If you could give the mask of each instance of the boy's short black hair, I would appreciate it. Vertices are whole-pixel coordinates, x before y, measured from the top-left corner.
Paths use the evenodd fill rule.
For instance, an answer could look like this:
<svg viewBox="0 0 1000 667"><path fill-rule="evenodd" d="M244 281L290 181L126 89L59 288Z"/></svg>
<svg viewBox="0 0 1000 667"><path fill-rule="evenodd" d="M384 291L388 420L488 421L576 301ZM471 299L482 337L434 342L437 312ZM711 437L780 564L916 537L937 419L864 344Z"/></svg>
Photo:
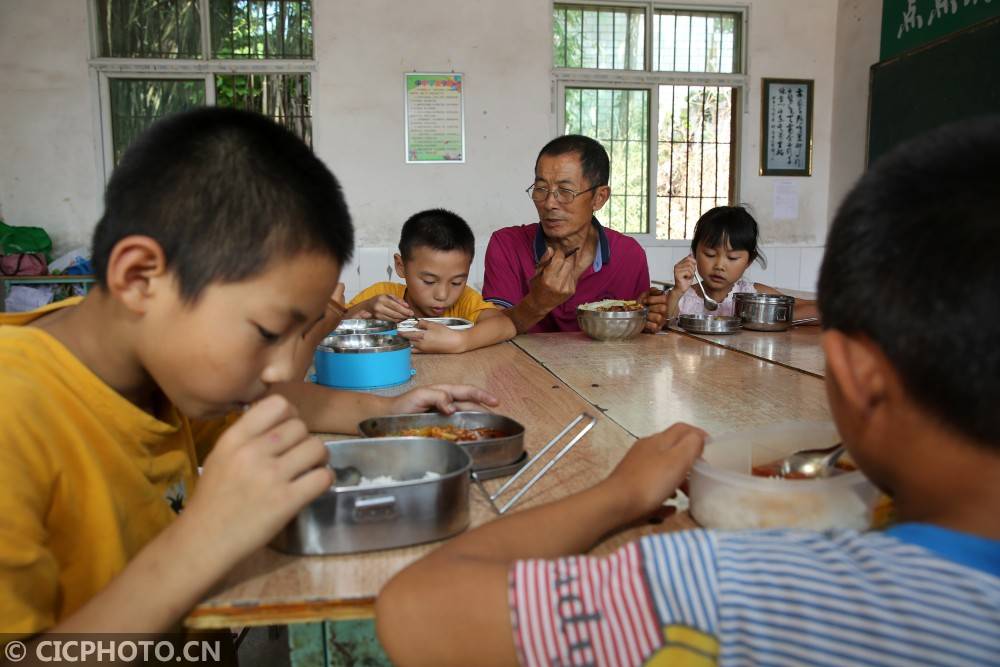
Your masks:
<svg viewBox="0 0 1000 667"><path fill-rule="evenodd" d="M997 307L1000 270L1000 115L948 125L900 145L877 161L846 196L831 226L819 280L819 303L824 328L866 336L882 350L916 403L956 431L982 443L1000 446L1000 343L1000 312Z"/></svg>
<svg viewBox="0 0 1000 667"><path fill-rule="evenodd" d="M405 262L411 259L415 248L426 247L440 251L460 250L472 258L475 252L475 241L473 233L466 221L456 214L446 209L439 208L421 211L411 216L403 225L399 245L400 254Z"/></svg>
<svg viewBox="0 0 1000 667"><path fill-rule="evenodd" d="M747 209L741 206L720 206L711 209L703 214L696 223L691 245L692 253L696 253L698 245L703 243L709 248L714 248L728 244L733 250L749 252L749 263L759 259L762 266L766 267L766 259L759 247L759 225Z"/></svg>
<svg viewBox="0 0 1000 667"><path fill-rule="evenodd" d="M610 163L608 154L604 147L596 140L583 135L563 135L548 142L540 151L536 159L536 169L539 159L544 155L556 156L575 152L579 157L584 177L589 181L591 187L609 185Z"/></svg>
<svg viewBox="0 0 1000 667"><path fill-rule="evenodd" d="M354 237L350 216L337 180L306 144L291 132L258 113L207 107L170 116L154 124L129 147L108 183L105 195L105 211L94 232L92 257L98 282L106 287L109 256L116 243L131 234L154 238L163 249L168 267L177 275L181 297L194 303L205 287L216 282L229 283L244 280L260 273L271 260L305 251L326 253L342 266L351 259Z"/></svg>

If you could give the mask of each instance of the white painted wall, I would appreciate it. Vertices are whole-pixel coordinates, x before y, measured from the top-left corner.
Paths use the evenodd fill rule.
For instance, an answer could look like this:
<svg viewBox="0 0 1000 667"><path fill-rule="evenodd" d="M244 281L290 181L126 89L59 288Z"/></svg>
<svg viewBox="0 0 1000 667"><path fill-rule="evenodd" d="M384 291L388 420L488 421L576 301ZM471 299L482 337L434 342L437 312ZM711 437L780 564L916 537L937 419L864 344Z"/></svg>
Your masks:
<svg viewBox="0 0 1000 667"><path fill-rule="evenodd" d="M828 184L830 160L832 78L835 56L836 3L825 0L764 0L751 3L748 42L749 90L745 100L742 131L741 200L750 205L761 227L761 234L765 243L786 244L822 244L826 234ZM797 219L776 221L773 215L773 189L777 178L760 176L761 80L765 77L815 79L813 123L813 176L796 178L800 188L799 214Z"/></svg>
<svg viewBox="0 0 1000 667"><path fill-rule="evenodd" d="M88 73L89 41L86 3L81 1L49 0L3 0L0 4L0 208L7 224L40 226L48 230L58 251L89 244L90 235L100 213L102 180L97 171L96 144L96 121L92 107L93 91Z"/></svg>
<svg viewBox="0 0 1000 667"><path fill-rule="evenodd" d="M837 55L834 75L833 134L837 139L831 146L831 169L829 193L829 206L831 219L842 199L864 169L867 131L867 118L870 66L876 62L879 56L881 23L880 0L839 0L837 27Z"/></svg>
<svg viewBox="0 0 1000 667"><path fill-rule="evenodd" d="M400 224L411 213L430 206L448 206L467 218L483 245L494 228L531 221L535 209L522 191L530 183L536 150L555 132L551 88L550 0L425 0L419 3L369 0L362 2L315 2L316 57L313 104L316 151L341 179L358 229L359 257L347 279L360 285L386 276L381 263L395 244ZM880 8L875 0L749 0L749 90L743 105L739 199L750 205L761 223L764 244L775 247L770 268L758 279L783 287L807 289L837 198L861 170L868 68L877 53ZM96 109L97 91L86 66L89 46L85 3L60 0L6 0L0 4L0 205L9 224L40 225L49 230L59 250L86 243L101 210ZM816 79L813 176L802 179L798 220L774 221L772 213L773 178L759 176L760 79L766 76ZM467 161L464 165L405 165L403 157L403 76L404 71L462 71L466 78L465 98ZM650 249L651 273L668 277L677 248ZM689 4L720 5L716 0L695 0Z"/></svg>
<svg viewBox="0 0 1000 667"><path fill-rule="evenodd" d="M550 123L551 40L549 15L551 4L545 0L514 0L469 2L465 0L432 0L413 3L394 0L366 0L362 2L316 2L316 55L319 65L314 87L315 149L341 179L358 229L359 246L396 245L400 224L413 213L428 207L445 206L464 216L484 242L492 230L506 225L530 222L535 209L523 191L533 180L533 157L552 134ZM465 74L466 164L408 165L404 162L403 73L409 71L457 71Z"/></svg>

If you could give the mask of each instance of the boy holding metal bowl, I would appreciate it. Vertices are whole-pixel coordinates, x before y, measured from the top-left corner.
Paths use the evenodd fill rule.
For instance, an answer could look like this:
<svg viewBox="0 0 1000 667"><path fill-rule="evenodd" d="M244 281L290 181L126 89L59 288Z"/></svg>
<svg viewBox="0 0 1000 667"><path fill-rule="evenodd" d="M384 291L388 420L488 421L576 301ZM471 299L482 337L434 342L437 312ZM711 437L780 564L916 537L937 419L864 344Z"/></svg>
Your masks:
<svg viewBox="0 0 1000 667"><path fill-rule="evenodd" d="M350 433L364 417L438 409L446 413L497 403L489 394L468 386L424 387L395 398L331 390L298 381L296 350L323 313L353 246L353 228L338 182L307 145L287 130L261 115L206 107L159 121L128 148L107 186L104 214L94 233L93 256L98 284L85 298L63 301L38 311L0 316L0 533L0 631L10 639L50 632L160 633L176 626L185 613L241 559L267 542L304 506L333 483L325 446L308 431Z"/></svg>
<svg viewBox="0 0 1000 667"><path fill-rule="evenodd" d="M829 402L843 442L862 471L894 499L898 523L881 532L780 530L730 532L697 530L647 536L604 558L579 556L603 536L655 510L672 495L702 451L706 433L683 423L637 442L605 481L569 498L504 517L453 540L398 575L385 587L376 605L379 637L396 665L430 665L744 665L1000 665L1000 359L1000 319L995 306L1000 267L994 255L1000 244L1000 116L946 127L898 147L863 176L842 205L831 228L819 286ZM957 260L975 268L975 279L963 283L962 300L937 268Z"/></svg>
<svg viewBox="0 0 1000 667"><path fill-rule="evenodd" d="M414 214L403 224L398 252L394 258L396 273L405 283L383 281L366 288L349 302L346 318L374 318L396 322L420 317L414 329L401 332L417 351L436 353L459 353L487 346L513 338L517 333L512 321L495 305L484 300L480 293L467 285L475 250L474 236L467 223L455 213L442 209L431 209ZM425 318L458 318L470 321L475 326L460 329L451 327Z"/></svg>

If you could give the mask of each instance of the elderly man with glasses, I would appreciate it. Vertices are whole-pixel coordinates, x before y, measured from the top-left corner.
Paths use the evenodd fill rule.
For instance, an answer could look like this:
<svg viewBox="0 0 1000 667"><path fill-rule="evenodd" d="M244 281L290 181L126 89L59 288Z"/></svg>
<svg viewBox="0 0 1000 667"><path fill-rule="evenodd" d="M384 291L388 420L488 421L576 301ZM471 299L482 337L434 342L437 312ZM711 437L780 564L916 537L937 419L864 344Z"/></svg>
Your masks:
<svg viewBox="0 0 1000 667"><path fill-rule="evenodd" d="M520 333L530 332L579 331L575 310L580 304L607 299L637 300L649 307L646 331L655 332L665 324L667 310L666 297L650 288L649 273L645 252L635 239L602 226L594 215L609 199L609 158L603 146L593 139L579 135L565 135L552 140L540 152L536 161L534 182L527 191L538 212L539 223L502 228L492 234L486 253L483 295L485 299L503 308Z"/></svg>

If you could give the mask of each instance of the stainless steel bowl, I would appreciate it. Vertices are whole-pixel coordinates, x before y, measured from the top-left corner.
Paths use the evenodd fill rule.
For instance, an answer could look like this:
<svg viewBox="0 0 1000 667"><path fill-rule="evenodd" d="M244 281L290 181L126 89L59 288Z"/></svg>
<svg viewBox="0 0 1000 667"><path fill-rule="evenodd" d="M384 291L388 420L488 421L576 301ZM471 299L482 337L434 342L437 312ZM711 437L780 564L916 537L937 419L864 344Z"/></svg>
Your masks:
<svg viewBox="0 0 1000 667"><path fill-rule="evenodd" d="M735 306L734 315L740 318L743 328L758 331L783 331L792 326L793 318L794 297L782 295L755 293L738 293L733 296Z"/></svg>
<svg viewBox="0 0 1000 667"><path fill-rule="evenodd" d="M395 351L410 347L409 341L399 336L391 334L349 334L347 335L335 335L326 337L319 347L338 353L369 353Z"/></svg>
<svg viewBox="0 0 1000 667"><path fill-rule="evenodd" d="M594 339L604 341L619 341L633 338L643 331L648 315L648 308L644 307L640 310L633 311L613 312L598 311L578 306L577 311L577 320L581 330Z"/></svg>
<svg viewBox="0 0 1000 667"><path fill-rule="evenodd" d="M395 323L386 320L372 319L345 319L340 322L335 330L330 335L370 334L373 333L384 333L395 331L397 327Z"/></svg>
<svg viewBox="0 0 1000 667"><path fill-rule="evenodd" d="M354 466L368 479L387 475L395 479L393 483L375 486L333 487L304 508L271 543L273 547L288 553L307 555L350 553L407 546L442 539L461 532L468 526L471 458L464 450L444 441L426 438L375 438L326 442L330 465L336 467ZM422 479L427 472L440 474L436 479Z"/></svg>
<svg viewBox="0 0 1000 667"><path fill-rule="evenodd" d="M406 429L450 425L464 429L485 428L497 429L506 433L505 437L457 444L472 457L473 469L479 471L509 465L517 461L524 453L524 427L519 423L505 416L486 412L458 412L451 415L432 413L387 416L368 419L360 423L358 427L362 435L375 438L390 436Z"/></svg>
<svg viewBox="0 0 1000 667"><path fill-rule="evenodd" d="M433 317L429 318L419 318L419 320L415 318L404 320L398 323L397 327L399 331L413 331L417 330L419 321L425 321L440 324L454 330L464 330L472 328L475 324L471 321L463 318L447 317Z"/></svg>
<svg viewBox="0 0 1000 667"><path fill-rule="evenodd" d="M678 326L691 333L706 334L731 334L739 332L741 328L741 318L730 316L719 316L699 314L685 314L678 317Z"/></svg>

